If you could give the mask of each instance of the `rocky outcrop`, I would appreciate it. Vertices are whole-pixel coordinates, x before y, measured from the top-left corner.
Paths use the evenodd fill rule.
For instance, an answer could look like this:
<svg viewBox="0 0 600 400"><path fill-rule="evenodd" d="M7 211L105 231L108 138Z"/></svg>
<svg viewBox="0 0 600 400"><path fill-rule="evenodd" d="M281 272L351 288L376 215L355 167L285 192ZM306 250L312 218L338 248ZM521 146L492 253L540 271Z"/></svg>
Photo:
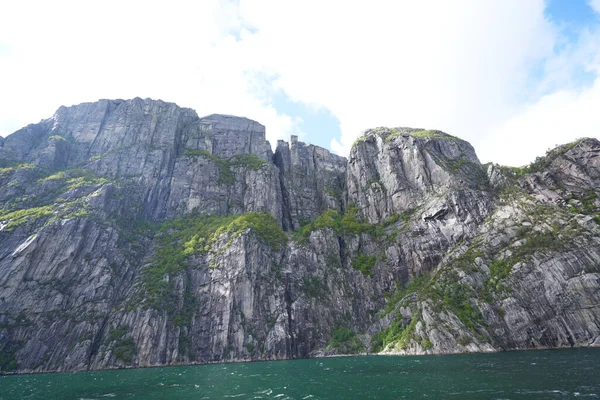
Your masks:
<svg viewBox="0 0 600 400"><path fill-rule="evenodd" d="M275 164L279 169L282 188L283 205L283 227L288 230L298 229L302 224L313 220L329 209L341 209L343 205L343 192L345 184L346 159L333 154L327 150L313 145L307 145L298 141L296 136L292 136L290 144L280 140L277 144L277 148L273 159Z"/></svg>
<svg viewBox="0 0 600 400"><path fill-rule="evenodd" d="M398 310L410 315L409 320L398 341L387 340L386 351L403 354L436 353L573 346L599 346L600 307L597 286L600 281L598 223L598 177L597 173L599 142L594 139L585 139L554 149L527 168L515 169L493 166L488 167L491 177L502 175L502 179L489 179L500 184L494 209L476 229L476 234L460 243L436 268L426 287L415 290L410 304L405 300L399 301Z"/></svg>
<svg viewBox="0 0 600 400"><path fill-rule="evenodd" d="M40 372L221 361L295 358L341 353L376 352L408 354L494 351L509 349L600 345L599 158L600 142L588 138L556 148L524 169L481 164L469 143L441 132L404 128L379 128L367 131L354 145L348 160L292 137L290 144L280 140L273 154L262 125L244 118L220 115L199 118L194 111L156 100L108 100L60 108L53 117L22 129L0 141L0 369L4 372Z"/></svg>
<svg viewBox="0 0 600 400"><path fill-rule="evenodd" d="M280 219L278 170L272 165L270 147L266 141L264 126L244 118L216 115L199 118L193 110L180 108L172 103L135 99L128 101L116 101L102 100L96 103L87 103L72 107L61 107L51 119L27 127L6 138L0 156L6 160L31 164L54 171L70 168L81 168L113 181L125 181L132 192L130 196L138 199L139 218L163 219L190 212L196 208L207 214L257 211L270 213ZM256 180L269 182L261 187L255 185Z"/></svg>

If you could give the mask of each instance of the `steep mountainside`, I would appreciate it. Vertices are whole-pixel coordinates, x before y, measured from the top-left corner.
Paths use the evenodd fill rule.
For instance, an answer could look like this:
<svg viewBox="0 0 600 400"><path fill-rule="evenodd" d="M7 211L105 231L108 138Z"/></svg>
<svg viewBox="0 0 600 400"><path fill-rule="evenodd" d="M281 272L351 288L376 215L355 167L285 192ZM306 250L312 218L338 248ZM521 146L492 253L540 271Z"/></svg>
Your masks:
<svg viewBox="0 0 600 400"><path fill-rule="evenodd" d="M524 169L480 164L471 144L442 132L404 128L368 130L354 145L348 160L293 138L290 143L279 141L273 154L263 126L249 119L220 115L199 118L194 111L158 100L107 100L60 108L52 118L26 127L0 141L0 371L40 372L235 360L276 359L363 352L418 354L600 345L600 141L586 138L557 148Z"/></svg>

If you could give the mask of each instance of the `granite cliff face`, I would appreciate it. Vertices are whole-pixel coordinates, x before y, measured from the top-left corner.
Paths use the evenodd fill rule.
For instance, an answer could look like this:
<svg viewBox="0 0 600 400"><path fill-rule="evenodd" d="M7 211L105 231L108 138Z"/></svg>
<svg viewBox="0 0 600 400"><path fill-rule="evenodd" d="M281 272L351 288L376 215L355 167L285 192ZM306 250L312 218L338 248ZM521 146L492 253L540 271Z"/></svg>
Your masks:
<svg viewBox="0 0 600 400"><path fill-rule="evenodd" d="M354 145L348 159L296 140L278 142L274 154L265 138L265 127L249 119L220 115L199 118L194 111L160 101L136 99L96 102L60 108L52 118L26 127L0 140L0 363L1 372L42 372L219 361L296 358L333 354L372 352L409 354L492 351L512 349L600 345L600 141L585 139L556 148L524 169L481 164L469 143L441 132L404 128L368 130Z"/></svg>

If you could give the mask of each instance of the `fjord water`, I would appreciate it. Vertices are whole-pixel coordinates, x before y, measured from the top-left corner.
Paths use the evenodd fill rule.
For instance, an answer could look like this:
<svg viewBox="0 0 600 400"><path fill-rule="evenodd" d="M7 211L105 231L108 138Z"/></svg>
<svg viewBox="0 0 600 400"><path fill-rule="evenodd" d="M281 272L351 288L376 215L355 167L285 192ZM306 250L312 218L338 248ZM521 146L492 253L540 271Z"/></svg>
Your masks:
<svg viewBox="0 0 600 400"><path fill-rule="evenodd" d="M561 350L528 351L484 354L406 357L394 356L370 356L245 363L68 373L9 376L0 376L0 399L280 399L411 399L415 398L450 399L541 399L600 398L600 349L565 349Z"/></svg>

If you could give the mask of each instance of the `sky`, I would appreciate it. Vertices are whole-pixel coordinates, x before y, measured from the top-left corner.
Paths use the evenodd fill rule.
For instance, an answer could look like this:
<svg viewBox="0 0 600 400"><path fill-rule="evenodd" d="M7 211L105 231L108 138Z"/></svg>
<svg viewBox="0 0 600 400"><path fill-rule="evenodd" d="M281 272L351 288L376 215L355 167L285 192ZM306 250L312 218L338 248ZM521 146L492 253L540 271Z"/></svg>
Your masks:
<svg viewBox="0 0 600 400"><path fill-rule="evenodd" d="M527 164L554 146L583 137L600 137L600 0L376 0L362 1L310 0L96 1L0 1L0 135L5 136L26 125L51 117L58 107L102 99L145 97L172 102L195 109L200 116L217 113L245 116L264 124L271 144L294 135L346 157L355 139L366 129L383 126L438 129L471 142L481 161L517 166Z"/></svg>

